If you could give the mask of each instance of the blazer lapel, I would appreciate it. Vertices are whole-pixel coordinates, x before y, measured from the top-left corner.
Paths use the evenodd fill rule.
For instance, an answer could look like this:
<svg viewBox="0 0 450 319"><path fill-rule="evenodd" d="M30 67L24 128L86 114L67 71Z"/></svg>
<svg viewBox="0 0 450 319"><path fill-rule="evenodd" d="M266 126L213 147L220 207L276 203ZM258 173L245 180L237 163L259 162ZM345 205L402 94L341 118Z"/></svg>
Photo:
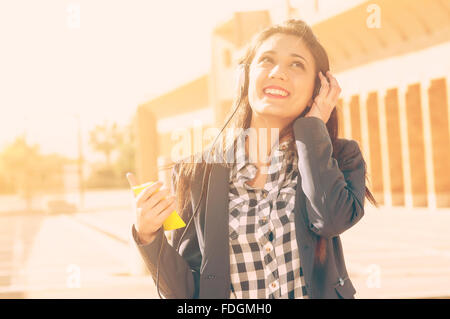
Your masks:
<svg viewBox="0 0 450 319"><path fill-rule="evenodd" d="M295 213L294 219L295 223L297 244L302 267L307 284L311 282L313 268L315 243L311 240L310 232L308 226L308 221L306 211L305 200L305 195L302 189L301 182L301 175L299 174L298 176L296 189L294 213Z"/></svg>
<svg viewBox="0 0 450 319"><path fill-rule="evenodd" d="M205 244L204 255L202 261L201 271L203 279L203 286L200 290L204 298L228 298L230 289L229 246L229 216L228 212L229 198L229 177L230 169L222 165L214 163L211 169L211 173L208 184L208 189L206 201L205 224L204 234Z"/></svg>

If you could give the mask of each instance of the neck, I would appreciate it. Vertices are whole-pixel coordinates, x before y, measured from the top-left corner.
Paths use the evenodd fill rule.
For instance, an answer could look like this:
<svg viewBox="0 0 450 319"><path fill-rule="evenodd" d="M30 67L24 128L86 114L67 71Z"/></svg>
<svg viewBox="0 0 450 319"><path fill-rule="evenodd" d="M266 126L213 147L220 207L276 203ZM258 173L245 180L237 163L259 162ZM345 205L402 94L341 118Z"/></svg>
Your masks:
<svg viewBox="0 0 450 319"><path fill-rule="evenodd" d="M279 135L282 131L289 123L279 119L269 119L254 114L253 112L250 126L256 134L256 150L254 145L250 145L248 137L246 140L246 151L250 158L250 160L259 166L268 166L270 163L270 157L272 148L277 142L281 144L281 143L289 138L291 134L287 134L281 138Z"/></svg>

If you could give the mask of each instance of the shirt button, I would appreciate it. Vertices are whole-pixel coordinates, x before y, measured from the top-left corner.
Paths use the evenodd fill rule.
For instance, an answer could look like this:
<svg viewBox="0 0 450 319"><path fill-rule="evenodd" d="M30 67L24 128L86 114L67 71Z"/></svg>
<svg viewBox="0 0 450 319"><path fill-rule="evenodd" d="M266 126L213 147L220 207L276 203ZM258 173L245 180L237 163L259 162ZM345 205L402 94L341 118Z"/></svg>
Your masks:
<svg viewBox="0 0 450 319"><path fill-rule="evenodd" d="M287 145L286 144L282 144L280 147L281 150L283 151L287 149Z"/></svg>
<svg viewBox="0 0 450 319"><path fill-rule="evenodd" d="M267 193L265 192L263 192L263 196L262 194L263 198L266 198L267 197Z"/></svg>
<svg viewBox="0 0 450 319"><path fill-rule="evenodd" d="M274 288L276 288L276 286L277 286L275 282L270 285Z"/></svg>
<svg viewBox="0 0 450 319"><path fill-rule="evenodd" d="M270 246L269 248L268 246L266 249L266 252L270 252L271 250Z"/></svg>
<svg viewBox="0 0 450 319"><path fill-rule="evenodd" d="M267 217L263 216L265 217L262 217L262 222L265 223L267 222Z"/></svg>

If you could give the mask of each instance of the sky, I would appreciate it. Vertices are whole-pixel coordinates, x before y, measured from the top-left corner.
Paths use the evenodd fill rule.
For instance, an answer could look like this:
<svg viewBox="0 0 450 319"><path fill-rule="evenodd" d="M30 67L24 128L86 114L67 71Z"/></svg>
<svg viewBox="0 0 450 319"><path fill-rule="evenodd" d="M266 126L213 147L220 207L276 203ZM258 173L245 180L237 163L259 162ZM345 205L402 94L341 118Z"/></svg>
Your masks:
<svg viewBox="0 0 450 319"><path fill-rule="evenodd" d="M109 1L101 0L79 1L47 0L0 1L0 108L3 114L0 118L0 150L17 136L25 132L29 143L40 143L42 153L58 152L70 157L77 157L77 114L80 118L84 152L89 159L90 151L87 145L88 131L98 124L115 121L121 124L129 123L138 105L208 72L210 67L211 39L212 28L231 17L232 11L262 9L272 6L276 0L219 0Z"/></svg>

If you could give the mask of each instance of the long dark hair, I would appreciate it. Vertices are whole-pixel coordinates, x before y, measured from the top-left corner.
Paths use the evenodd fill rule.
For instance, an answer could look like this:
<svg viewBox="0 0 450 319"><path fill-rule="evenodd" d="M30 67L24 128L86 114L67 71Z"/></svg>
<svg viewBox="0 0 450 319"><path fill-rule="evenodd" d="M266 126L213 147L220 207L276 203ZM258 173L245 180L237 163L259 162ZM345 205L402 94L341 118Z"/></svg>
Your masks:
<svg viewBox="0 0 450 319"><path fill-rule="evenodd" d="M239 61L239 67L242 73L230 113L227 117L221 131L216 139L222 138L222 146L226 136L220 136L225 128L229 127L246 129L250 127L252 115L252 111L248 99L249 73L249 68L258 48L266 39L275 34L285 34L298 36L309 49L315 60L316 70L317 75L320 70L324 75L329 69L329 60L326 52L313 33L312 30L304 21L296 19L289 19L282 23L268 27L253 37L244 55ZM188 220L191 216L185 212L192 212L192 210L186 209L190 202L190 190L192 182L198 171L202 172L209 169L210 162L205 161L203 153L200 160L194 155L179 163L179 168L176 180L176 193L178 205L183 219ZM337 143L338 125L338 120L336 108L334 108L326 125L333 147L333 157L340 163L342 159L339 158L341 144ZM326 242L324 238L320 238L316 248L316 258L322 263L326 256ZM295 120L280 131L280 139L289 134L293 134L292 126ZM213 153L222 152L225 159L228 149L223 147L219 150L218 146L213 145L207 150ZM312 97L313 101L320 89L320 78L316 75L314 92ZM378 206L377 202L366 186L365 195L373 205ZM183 230L181 229L174 232L174 243L176 244ZM298 117L303 117L309 111L310 107L307 107ZM204 194L202 198L206 198L207 186L203 187ZM232 139L236 142L237 134ZM204 179L203 183L208 183ZM235 146L237 143L231 143ZM366 174L365 178L368 179Z"/></svg>

